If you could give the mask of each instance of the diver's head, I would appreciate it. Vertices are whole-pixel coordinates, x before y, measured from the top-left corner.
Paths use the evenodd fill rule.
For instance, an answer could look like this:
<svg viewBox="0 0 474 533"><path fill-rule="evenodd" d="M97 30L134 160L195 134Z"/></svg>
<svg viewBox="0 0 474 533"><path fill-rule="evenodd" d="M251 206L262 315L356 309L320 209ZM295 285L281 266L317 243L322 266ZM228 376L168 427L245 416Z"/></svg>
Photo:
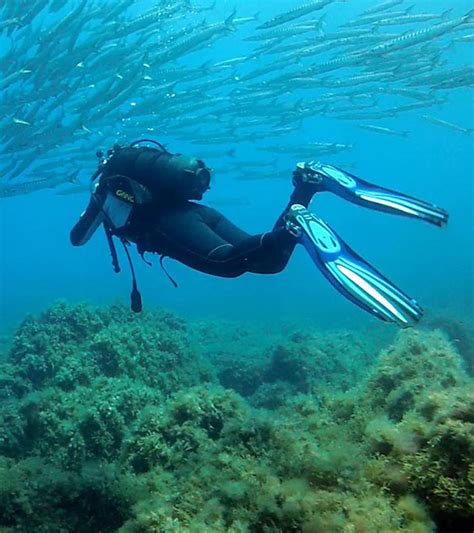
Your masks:
<svg viewBox="0 0 474 533"><path fill-rule="evenodd" d="M190 167L185 170L186 173L190 173L193 175L192 180L194 184L194 190L190 189L192 195L190 199L201 200L205 192L210 188L211 174L211 169L207 167L203 161L199 159L192 158L190 161Z"/></svg>
<svg viewBox="0 0 474 533"><path fill-rule="evenodd" d="M174 170L176 178L179 184L179 188L185 195L187 199L201 200L205 192L210 188L211 174L211 170L202 160L180 154L176 154L170 158L169 163L170 167Z"/></svg>

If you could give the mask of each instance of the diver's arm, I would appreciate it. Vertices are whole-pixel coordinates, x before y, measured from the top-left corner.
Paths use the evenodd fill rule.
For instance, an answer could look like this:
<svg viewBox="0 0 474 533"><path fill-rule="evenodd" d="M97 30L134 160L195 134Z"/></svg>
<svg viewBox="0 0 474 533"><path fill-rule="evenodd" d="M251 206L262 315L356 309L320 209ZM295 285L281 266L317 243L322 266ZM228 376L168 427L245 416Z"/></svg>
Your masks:
<svg viewBox="0 0 474 533"><path fill-rule="evenodd" d="M100 202L94 193L94 196L93 194L87 207L80 216L79 220L72 229L70 235L70 241L73 246L81 246L87 243L98 227L103 222L105 217Z"/></svg>

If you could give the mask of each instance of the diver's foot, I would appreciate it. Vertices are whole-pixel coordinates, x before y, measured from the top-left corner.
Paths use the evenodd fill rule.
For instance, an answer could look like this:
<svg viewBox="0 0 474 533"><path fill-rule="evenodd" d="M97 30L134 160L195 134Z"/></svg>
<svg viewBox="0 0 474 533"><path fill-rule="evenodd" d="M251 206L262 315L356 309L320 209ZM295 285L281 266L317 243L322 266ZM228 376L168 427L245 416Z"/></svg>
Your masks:
<svg viewBox="0 0 474 533"><path fill-rule="evenodd" d="M285 226L286 230L294 236L298 238L302 235L302 229L301 224L297 221L297 216L302 211L307 209L298 204L292 204L289 208L285 216Z"/></svg>
<svg viewBox="0 0 474 533"><path fill-rule="evenodd" d="M309 162L301 162L297 163L296 168L293 172L292 182L294 186L307 189L315 193L324 190L323 181L323 175L318 171L319 163L315 161Z"/></svg>

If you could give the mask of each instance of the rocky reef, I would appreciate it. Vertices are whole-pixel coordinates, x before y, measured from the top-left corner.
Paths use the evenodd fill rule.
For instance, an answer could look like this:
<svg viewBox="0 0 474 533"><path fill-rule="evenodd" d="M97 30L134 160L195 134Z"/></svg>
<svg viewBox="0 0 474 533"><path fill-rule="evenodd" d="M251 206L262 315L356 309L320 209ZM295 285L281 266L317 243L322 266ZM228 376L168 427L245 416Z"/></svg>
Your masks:
<svg viewBox="0 0 474 533"><path fill-rule="evenodd" d="M190 324L164 311L133 315L124 307L96 308L58 303L37 317L28 317L19 327L6 354L0 361L0 531L5 532L235 532L271 532L338 533L467 531L474 511L474 394L466 363L446 333L432 329L403 331L381 352L376 343L353 332L303 332L286 325L278 331L210 323Z"/></svg>

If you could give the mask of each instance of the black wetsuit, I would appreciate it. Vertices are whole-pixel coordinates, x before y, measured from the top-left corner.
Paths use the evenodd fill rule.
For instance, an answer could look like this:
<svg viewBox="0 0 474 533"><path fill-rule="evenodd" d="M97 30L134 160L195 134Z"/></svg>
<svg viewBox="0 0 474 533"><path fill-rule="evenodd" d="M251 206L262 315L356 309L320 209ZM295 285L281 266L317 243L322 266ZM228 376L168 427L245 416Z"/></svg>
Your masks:
<svg viewBox="0 0 474 533"><path fill-rule="evenodd" d="M135 207L127 224L117 235L137 244L140 253L152 252L171 257L194 269L213 275L225 277L236 277L248 272L267 274L280 272L285 268L297 242L295 237L285 226L285 215L290 205L298 203L307 207L314 193L314 188L305 184L295 186L288 205L275 223L272 231L252 236L236 226L217 210L192 201L174 198L168 194L152 194L152 201ZM100 211L99 204L105 196L107 178L120 175L125 176L151 189L154 185L153 176L162 170L157 170L160 154L157 150L136 150L127 148L110 158L95 195L78 223L71 232L71 242L76 246L86 242L85 235L94 218ZM181 178L171 172L166 177L169 183ZM202 192L198 192L193 198L202 198Z"/></svg>
<svg viewBox="0 0 474 533"><path fill-rule="evenodd" d="M295 237L285 227L284 217L290 205L298 203L307 207L312 197L313 193L300 186L294 189L288 205L278 219L272 231L252 236L236 226L217 210L191 201L174 202L137 213L131 222L130 228L126 235L128 239L136 243L140 252L154 252L171 257L194 269L213 275L225 277L236 277L248 272L268 274L281 272L285 268L297 242Z"/></svg>

